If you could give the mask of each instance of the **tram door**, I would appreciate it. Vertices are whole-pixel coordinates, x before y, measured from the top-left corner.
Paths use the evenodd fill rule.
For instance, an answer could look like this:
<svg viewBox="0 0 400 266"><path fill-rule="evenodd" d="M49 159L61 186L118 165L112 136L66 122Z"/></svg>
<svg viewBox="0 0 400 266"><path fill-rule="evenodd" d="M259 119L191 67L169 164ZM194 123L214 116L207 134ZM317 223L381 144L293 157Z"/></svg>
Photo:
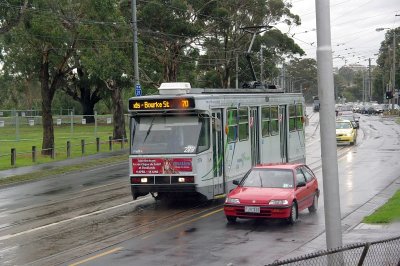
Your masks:
<svg viewBox="0 0 400 266"><path fill-rule="evenodd" d="M260 159L259 138L259 115L258 108L256 107L251 107L250 110L250 128L251 148L251 156L252 164L253 166L260 163Z"/></svg>
<svg viewBox="0 0 400 266"><path fill-rule="evenodd" d="M223 132L223 128L222 109L214 109L212 112L212 134L213 156L213 179L214 195L225 194L224 166L224 161Z"/></svg>
<svg viewBox="0 0 400 266"><path fill-rule="evenodd" d="M279 121L280 141L280 150L281 158L282 162L286 162L288 161L287 154L287 149L288 145L287 143L288 139L287 112L287 106L285 105L280 105L279 108Z"/></svg>

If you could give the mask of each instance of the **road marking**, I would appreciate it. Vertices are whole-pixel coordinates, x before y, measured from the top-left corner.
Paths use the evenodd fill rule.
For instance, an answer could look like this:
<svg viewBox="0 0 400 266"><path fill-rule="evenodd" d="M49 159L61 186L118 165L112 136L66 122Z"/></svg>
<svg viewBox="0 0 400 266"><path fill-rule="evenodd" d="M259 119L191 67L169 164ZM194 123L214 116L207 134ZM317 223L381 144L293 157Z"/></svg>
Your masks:
<svg viewBox="0 0 400 266"><path fill-rule="evenodd" d="M152 236L157 233L164 232L171 230L186 224L199 220L206 217L214 214L223 210L223 208L222 208L200 216L196 218L183 222L179 224L177 224L171 227L169 227L165 229L160 231L153 234L148 235L142 238L142 239L146 239Z"/></svg>
<svg viewBox="0 0 400 266"><path fill-rule="evenodd" d="M75 263L69 264L69 266L76 266L87 262L98 258L104 256L114 253L121 250L123 248L121 247L117 247L117 248L104 252L88 258L77 262Z"/></svg>
<svg viewBox="0 0 400 266"><path fill-rule="evenodd" d="M88 217L106 212L110 210L125 206L126 205L132 204L149 199L146 197L144 198L114 206L101 210L74 217L64 220L57 222L34 228L28 230L13 234L6 235L0 237L0 241L7 240L12 238L30 233L44 229L54 226L70 222L76 220Z"/></svg>

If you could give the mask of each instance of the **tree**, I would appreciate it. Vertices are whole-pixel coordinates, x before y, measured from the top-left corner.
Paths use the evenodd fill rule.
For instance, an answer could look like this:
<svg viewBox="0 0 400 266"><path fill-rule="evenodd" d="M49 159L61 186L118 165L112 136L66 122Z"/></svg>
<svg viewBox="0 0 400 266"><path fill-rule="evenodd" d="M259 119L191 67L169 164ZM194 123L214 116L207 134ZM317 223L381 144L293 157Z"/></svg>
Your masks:
<svg viewBox="0 0 400 266"><path fill-rule="evenodd" d="M295 59L291 60L287 66L287 73L296 89L296 87L302 89L306 101L310 103L314 100L312 97L318 95L317 78L317 63L315 59L307 58L303 59Z"/></svg>
<svg viewBox="0 0 400 266"><path fill-rule="evenodd" d="M179 68L182 62L187 63L184 58L192 53L196 49L191 47L193 40L201 33L197 23L191 19L192 13L192 7L191 3L197 3L200 1L185 1L181 0L175 1L170 1L155 0L142 3L138 9L138 17L140 33L140 38L144 48L141 52L143 56L148 58L148 63L151 59L153 66L157 65L153 70L162 74L162 81L176 81L178 77ZM194 66L194 59L192 62Z"/></svg>
<svg viewBox="0 0 400 266"><path fill-rule="evenodd" d="M112 0L98 2L94 0L79 2L72 2L67 0L54 2L50 0L38 0L31 4L22 17L22 21L4 35L5 67L10 73L26 76L30 73L35 73L35 76L40 83L43 132L42 154L51 154L54 144L54 137L52 111L52 104L56 91L62 87L67 79L67 74L71 74L74 69L81 71L85 67L80 64L80 58L84 52L96 49L95 44L104 42L104 37L111 38L102 34L103 25L91 22L95 20L106 22L111 15L115 17L115 13L109 12L119 6ZM84 103L87 99L88 91L91 87L81 86L82 92L79 99ZM93 93L88 104L94 104L98 99L98 95ZM82 74L80 81L75 83L77 87L85 82ZM108 28L107 35L113 30ZM108 87L102 82L102 88Z"/></svg>
<svg viewBox="0 0 400 266"><path fill-rule="evenodd" d="M205 29L202 38L202 48L205 52L205 55L201 57L200 64L204 76L213 76L218 77L218 80L203 79L208 86L211 82L225 88L231 87L235 76L233 72L235 68L236 60L236 55L243 55L243 52L248 50L254 32L260 32L254 44L253 50L259 51L262 45L267 46L267 53L263 63L268 67L265 69L272 69L276 62L276 60L273 65L268 59L274 60L283 54L292 52L302 54L304 52L283 34L277 30L265 31L266 28L254 28L254 26L267 26L279 22L298 25L300 21L298 16L294 15L290 12L290 5L280 0L260 1L256 0L240 1L233 1L225 0L215 2L213 6L209 8L208 13L210 15L204 18ZM251 72L243 56L239 56L240 73L239 74L240 80L244 81L253 79L250 74ZM266 76L271 78L273 71L269 71ZM216 75L208 74L215 71ZM276 42L272 40L278 38Z"/></svg>
<svg viewBox="0 0 400 266"><path fill-rule="evenodd" d="M400 27L387 31L385 35L385 39L381 42L381 46L379 50L379 53L377 61L378 66L376 71L374 71L374 94L378 99L378 100L382 99L382 92L385 90L391 90L393 82L393 65L396 66L395 73L396 73L395 77L396 79L395 81L396 89L400 87L400 77L398 69L400 58L400 49L398 44L400 41ZM396 54L396 60L395 64L393 64L393 59L394 51ZM393 39L396 34L395 40L396 42L393 46ZM395 48L395 51L392 49Z"/></svg>
<svg viewBox="0 0 400 266"><path fill-rule="evenodd" d="M3 1L0 5L0 34L2 34L8 32L13 28L19 24L21 20L21 18L28 6L29 2L28 0L20 1L22 0L9 0L7 1Z"/></svg>

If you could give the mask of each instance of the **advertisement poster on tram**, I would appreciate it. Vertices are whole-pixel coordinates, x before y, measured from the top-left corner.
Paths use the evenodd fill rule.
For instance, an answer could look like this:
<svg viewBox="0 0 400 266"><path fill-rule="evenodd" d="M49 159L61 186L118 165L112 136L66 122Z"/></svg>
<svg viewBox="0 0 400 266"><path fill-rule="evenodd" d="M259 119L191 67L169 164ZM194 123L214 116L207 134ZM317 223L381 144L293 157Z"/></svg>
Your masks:
<svg viewBox="0 0 400 266"><path fill-rule="evenodd" d="M132 158L132 173L135 174L178 174L182 172L192 172L192 158Z"/></svg>

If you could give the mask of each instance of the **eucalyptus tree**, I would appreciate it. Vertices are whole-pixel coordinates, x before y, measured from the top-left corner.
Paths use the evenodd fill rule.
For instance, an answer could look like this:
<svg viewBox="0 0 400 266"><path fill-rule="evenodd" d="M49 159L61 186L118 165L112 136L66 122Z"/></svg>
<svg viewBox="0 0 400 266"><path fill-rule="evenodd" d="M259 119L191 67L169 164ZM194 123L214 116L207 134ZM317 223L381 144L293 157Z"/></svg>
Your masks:
<svg viewBox="0 0 400 266"><path fill-rule="evenodd" d="M52 104L55 92L65 85L67 74L81 66L76 59L85 51L95 49L94 43L108 42L108 39L101 35L101 28L97 26L96 21L107 21L109 12L117 7L116 1L109 0L99 1L95 0L81 1L75 1L63 0L59 1L45 0L32 0L28 5L21 18L21 22L16 25L4 34L4 68L16 75L24 75L33 74L40 83L40 87L43 133L42 154L50 154L54 146L54 134L52 110Z"/></svg>
<svg viewBox="0 0 400 266"><path fill-rule="evenodd" d="M294 89L300 88L300 89L304 95L307 102L312 102L312 96L318 95L317 80L317 63L315 59L309 58L302 59L294 59L290 61L287 65L287 74L291 79L292 84L295 88Z"/></svg>
<svg viewBox="0 0 400 266"><path fill-rule="evenodd" d="M266 47L266 56L262 62L269 69L273 68L279 59L284 54L303 54L304 52L287 35L283 34L278 30L270 30L270 26L280 23L299 25L300 21L299 17L290 12L291 5L285 1L279 0L246 0L242 1L222 0L220 1L210 1L204 21L205 30L202 37L202 48L205 54L201 59L199 65L202 66L203 79L206 85L211 82L225 88L230 87L235 75L236 55L240 60L248 52L254 33L257 37L252 48L258 52L262 45ZM249 74L251 69L244 67L249 64L244 63L243 59L238 62L242 66L239 74L240 80L253 79ZM274 75L277 71L271 70L266 72L266 79ZM212 80L203 77L210 77L210 74L218 79Z"/></svg>
<svg viewBox="0 0 400 266"><path fill-rule="evenodd" d="M395 82L396 89L400 87L400 75L398 69L400 58L400 48L398 44L400 41L400 27L397 27L386 32L385 38L381 43L380 47L377 61L377 65L379 70L374 71L374 75L373 86L374 90L373 94L378 100L382 99L382 92L386 90L392 90L391 86L393 83L393 79L394 77L396 79ZM393 78L393 76L393 66L395 66L395 74ZM395 55L396 63L393 59L394 52L396 56Z"/></svg>
<svg viewBox="0 0 400 266"><path fill-rule="evenodd" d="M22 16L24 13L30 1L26 0L9 0L7 1L1 1L0 4L0 34L5 33L9 31L20 23Z"/></svg>
<svg viewBox="0 0 400 266"><path fill-rule="evenodd" d="M194 0L190 1L182 0L170 1L160 0L144 1L138 5L138 25L141 43L143 46L140 55L146 59L146 65L152 67L146 69L146 75L154 78L150 79L157 82L152 85L156 85L161 82L176 81L180 78L192 77L193 73L186 72L187 75L179 74L179 70L184 70L193 69L198 55L194 46L195 39L199 36L202 30L198 22L195 18L195 8L203 1L198 1Z"/></svg>

